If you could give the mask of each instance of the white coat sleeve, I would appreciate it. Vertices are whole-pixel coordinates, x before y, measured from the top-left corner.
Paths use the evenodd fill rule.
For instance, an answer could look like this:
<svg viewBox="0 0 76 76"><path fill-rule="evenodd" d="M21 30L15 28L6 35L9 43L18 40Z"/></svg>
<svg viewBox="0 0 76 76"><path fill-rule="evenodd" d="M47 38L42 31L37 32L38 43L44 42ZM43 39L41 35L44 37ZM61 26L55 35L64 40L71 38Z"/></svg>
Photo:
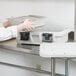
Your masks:
<svg viewBox="0 0 76 76"><path fill-rule="evenodd" d="M3 41L8 40L12 38L16 38L17 36L17 26L12 26L7 28L1 27L0 28L0 41Z"/></svg>

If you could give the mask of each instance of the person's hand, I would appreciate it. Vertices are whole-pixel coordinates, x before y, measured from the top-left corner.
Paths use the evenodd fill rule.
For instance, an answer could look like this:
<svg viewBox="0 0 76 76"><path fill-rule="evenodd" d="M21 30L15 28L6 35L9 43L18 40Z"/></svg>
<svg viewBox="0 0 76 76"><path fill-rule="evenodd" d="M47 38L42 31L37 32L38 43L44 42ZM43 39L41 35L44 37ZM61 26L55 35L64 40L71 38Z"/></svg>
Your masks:
<svg viewBox="0 0 76 76"><path fill-rule="evenodd" d="M27 19L23 22L23 23L17 26L18 31L25 29L29 31L33 29L34 29L33 23L29 21L31 20Z"/></svg>
<svg viewBox="0 0 76 76"><path fill-rule="evenodd" d="M3 25L6 29L8 27L11 26L11 23L6 19L5 21L4 19ZM12 16L9 18L12 19L16 17Z"/></svg>
<svg viewBox="0 0 76 76"><path fill-rule="evenodd" d="M7 20L6 19L3 23L3 26L6 28L10 26L12 24Z"/></svg>

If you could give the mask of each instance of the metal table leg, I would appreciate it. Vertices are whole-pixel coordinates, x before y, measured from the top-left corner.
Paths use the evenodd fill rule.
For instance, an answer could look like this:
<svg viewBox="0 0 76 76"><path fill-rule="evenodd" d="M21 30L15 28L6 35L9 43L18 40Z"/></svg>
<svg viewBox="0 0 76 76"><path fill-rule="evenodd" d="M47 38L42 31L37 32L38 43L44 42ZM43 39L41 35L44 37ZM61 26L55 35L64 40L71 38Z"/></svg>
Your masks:
<svg viewBox="0 0 76 76"><path fill-rule="evenodd" d="M55 76L55 58L51 58L51 76Z"/></svg>
<svg viewBox="0 0 76 76"><path fill-rule="evenodd" d="M69 60L68 57L65 61L65 76L69 76Z"/></svg>

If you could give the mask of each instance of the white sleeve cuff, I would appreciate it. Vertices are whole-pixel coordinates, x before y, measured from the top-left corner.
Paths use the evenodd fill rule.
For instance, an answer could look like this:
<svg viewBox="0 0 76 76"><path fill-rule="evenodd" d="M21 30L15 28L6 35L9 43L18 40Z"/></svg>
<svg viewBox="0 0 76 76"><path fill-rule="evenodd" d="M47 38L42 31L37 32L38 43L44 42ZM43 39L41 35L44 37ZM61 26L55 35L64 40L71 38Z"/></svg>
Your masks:
<svg viewBox="0 0 76 76"><path fill-rule="evenodd" d="M13 26L6 28L11 31L12 35L13 38L17 37L17 26Z"/></svg>

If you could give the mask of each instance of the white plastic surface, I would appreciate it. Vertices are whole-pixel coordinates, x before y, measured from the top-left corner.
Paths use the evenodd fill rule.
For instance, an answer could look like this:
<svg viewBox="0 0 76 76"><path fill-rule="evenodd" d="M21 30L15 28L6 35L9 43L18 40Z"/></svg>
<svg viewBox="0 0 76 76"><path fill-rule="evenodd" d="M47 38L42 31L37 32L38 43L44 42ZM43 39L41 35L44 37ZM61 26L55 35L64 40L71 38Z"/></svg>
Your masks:
<svg viewBox="0 0 76 76"><path fill-rule="evenodd" d="M76 57L76 43L74 42L70 42L72 43L42 43L40 46L40 52L39 53L41 57Z"/></svg>

